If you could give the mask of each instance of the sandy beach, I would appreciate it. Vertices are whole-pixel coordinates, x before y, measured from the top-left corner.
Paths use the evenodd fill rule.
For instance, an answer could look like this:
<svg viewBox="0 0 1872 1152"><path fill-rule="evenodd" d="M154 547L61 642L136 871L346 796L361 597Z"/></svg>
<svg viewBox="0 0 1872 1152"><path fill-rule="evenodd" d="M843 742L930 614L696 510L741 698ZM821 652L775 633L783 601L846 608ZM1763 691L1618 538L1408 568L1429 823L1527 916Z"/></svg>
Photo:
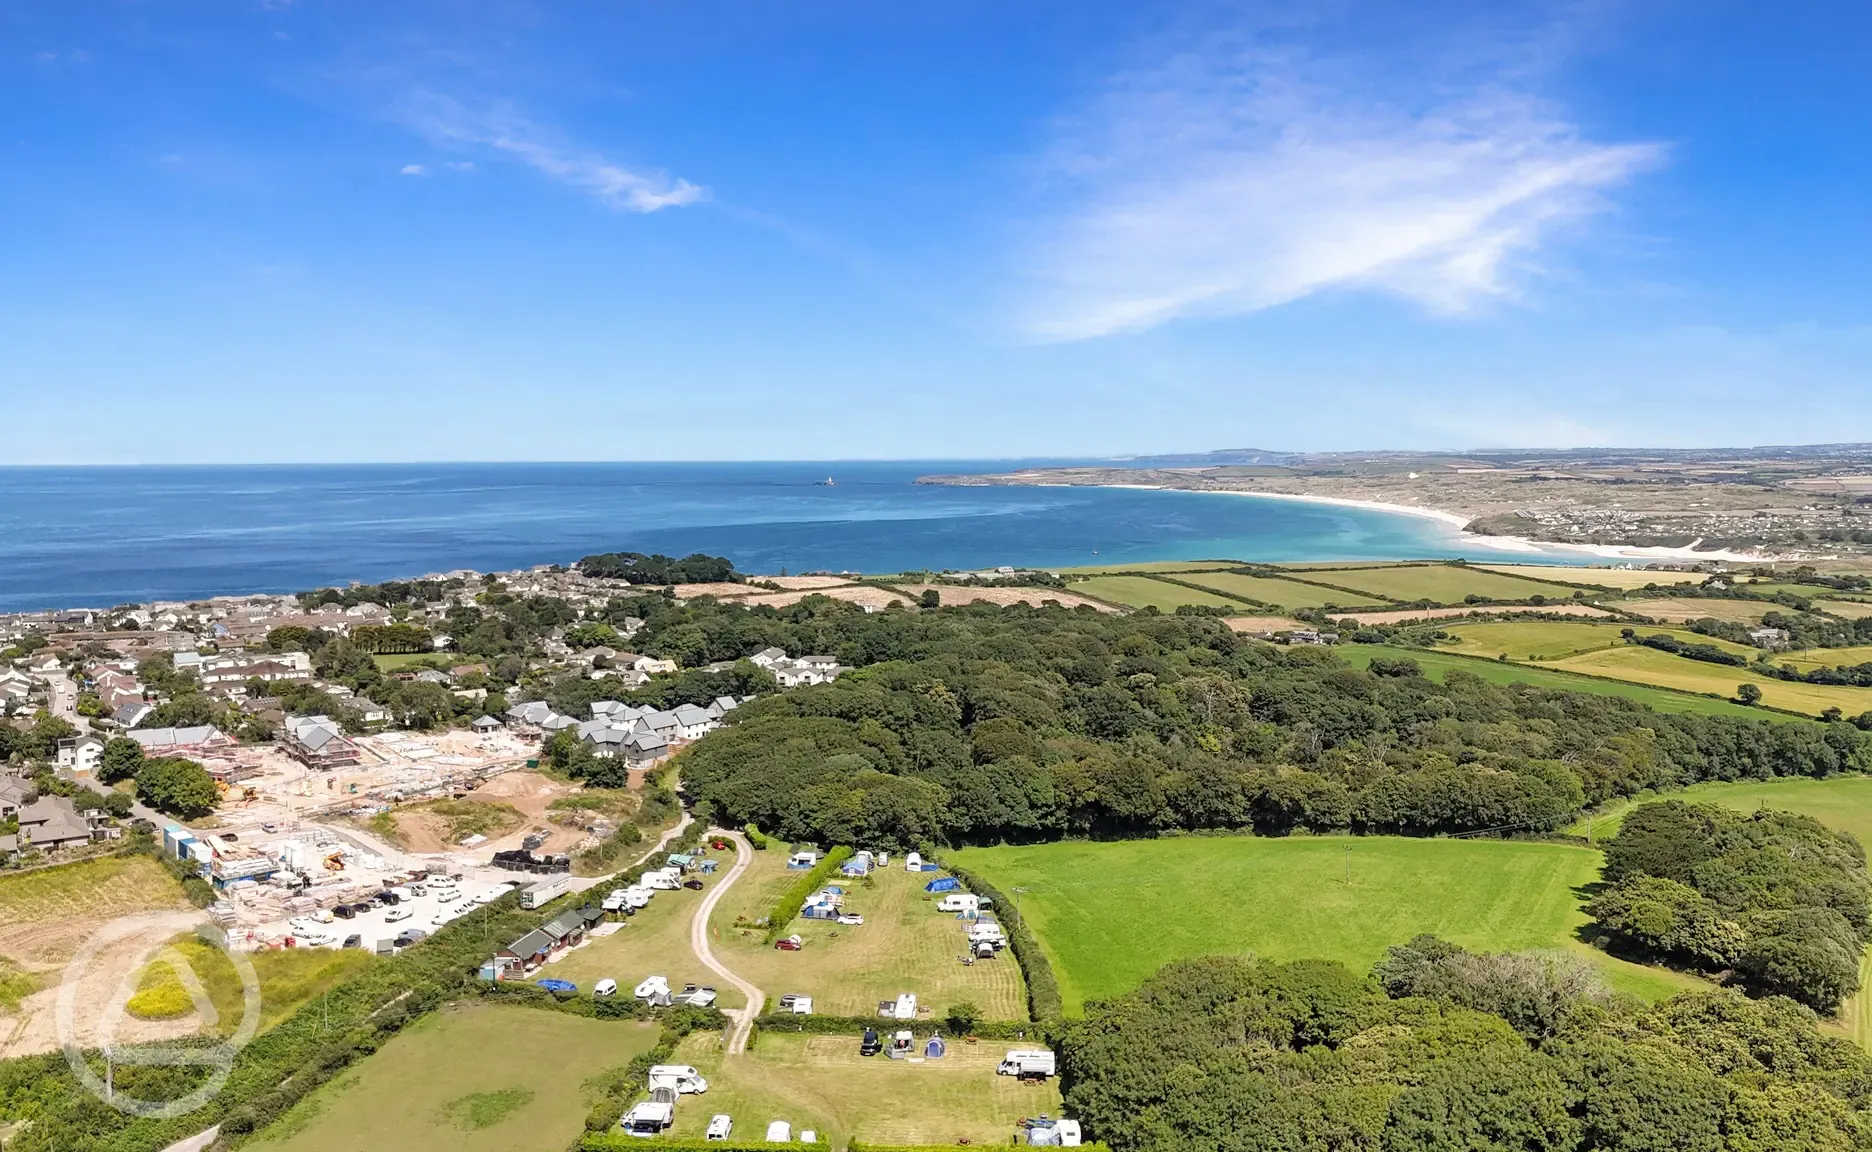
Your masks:
<svg viewBox="0 0 1872 1152"><path fill-rule="evenodd" d="M1774 558L1763 554L1725 550L1699 550L1692 546L1680 547L1601 545L1543 542L1515 536L1487 536L1465 532L1471 518L1453 511L1419 506L1318 495L1209 489L1212 493L1250 498L1306 502L1430 518L1455 528L1465 542L1528 559L1540 556L1580 556L1610 561L1679 563L1716 561L1734 563L1766 562ZM1110 487L1146 490L1173 490L1160 485L1106 485Z"/></svg>

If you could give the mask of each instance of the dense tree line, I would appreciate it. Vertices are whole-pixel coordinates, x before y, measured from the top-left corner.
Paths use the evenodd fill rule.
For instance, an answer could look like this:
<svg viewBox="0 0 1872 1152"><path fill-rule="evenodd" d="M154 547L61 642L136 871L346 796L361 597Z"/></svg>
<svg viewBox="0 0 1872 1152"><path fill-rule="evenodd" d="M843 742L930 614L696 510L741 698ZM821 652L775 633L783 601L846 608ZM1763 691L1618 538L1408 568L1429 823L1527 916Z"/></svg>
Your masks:
<svg viewBox="0 0 1872 1152"><path fill-rule="evenodd" d="M1864 1148L1872 1137L1872 1060L1846 1038L1822 1033L1813 1014L1785 998L1751 1001L1731 992L1687 994L1650 1008L1611 997L1576 963L1553 957L1476 957L1420 939L1415 957L1379 965L1383 984L1325 961L1276 964L1229 956L1170 965L1128 997L1090 1005L1085 1020L1069 1026L1061 1046L1067 1108L1117 1152L1265 1152L1309 1149L1382 1152L1481 1150L1710 1152Z"/></svg>
<svg viewBox="0 0 1872 1152"><path fill-rule="evenodd" d="M1766 809L1746 816L1717 806L1668 801L1636 807L1606 847L1605 877L1611 885L1592 899L1587 910L1606 932L1652 957L1709 971L1733 971L1736 982L1756 993L1787 995L1829 1013L1858 988L1858 959L1872 933L1868 903L1872 896L1863 849L1850 834L1827 829L1809 817Z"/></svg>
<svg viewBox="0 0 1872 1152"><path fill-rule="evenodd" d="M744 579L726 558L697 553L678 559L663 555L632 552L615 552L587 556L577 561L576 567L585 577L619 579L631 584L663 584L740 582Z"/></svg>
<svg viewBox="0 0 1872 1152"><path fill-rule="evenodd" d="M1563 827L1588 804L1697 781L1861 771L1872 763L1872 738L1849 725L1659 714L1622 699L1489 683L1459 672L1431 682L1407 659L1354 671L1325 650L1276 647L1240 638L1214 618L970 606L931 612L862 613L811 599L787 612L685 609L646 626L646 646L692 642L741 656L771 642L793 651L824 651L857 668L832 684L795 690L739 708L730 725L684 754L684 785L736 823L752 821L776 835L825 841L898 844L1044 839L1067 835L1136 836L1174 829L1250 828L1268 835L1306 829L1424 834L1478 830L1545 831Z"/></svg>
<svg viewBox="0 0 1872 1152"><path fill-rule="evenodd" d="M1670 653L1688 659L1737 667L1747 667L1751 661L1747 656L1729 651L1715 645L1687 642L1668 634L1639 634L1628 628L1626 638L1632 643Z"/></svg>

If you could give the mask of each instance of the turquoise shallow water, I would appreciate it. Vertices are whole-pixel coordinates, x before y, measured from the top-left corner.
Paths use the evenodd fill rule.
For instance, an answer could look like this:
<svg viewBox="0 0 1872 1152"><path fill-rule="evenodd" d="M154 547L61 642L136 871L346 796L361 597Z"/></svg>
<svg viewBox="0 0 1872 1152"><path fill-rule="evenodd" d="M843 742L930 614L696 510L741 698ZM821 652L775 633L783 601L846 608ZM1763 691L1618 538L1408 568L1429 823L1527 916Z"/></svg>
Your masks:
<svg viewBox="0 0 1872 1152"><path fill-rule="evenodd" d="M83 468L0 468L0 611L304 588L412 576L455 568L510 568L614 550L723 553L750 572L978 567L999 564L1058 566L1219 557L1266 561L1490 556L1489 549L1428 518L1296 502L1211 494L1091 488L917 486L918 475L1005 469L1009 462L911 461L893 462L686 464L497 464Z"/></svg>

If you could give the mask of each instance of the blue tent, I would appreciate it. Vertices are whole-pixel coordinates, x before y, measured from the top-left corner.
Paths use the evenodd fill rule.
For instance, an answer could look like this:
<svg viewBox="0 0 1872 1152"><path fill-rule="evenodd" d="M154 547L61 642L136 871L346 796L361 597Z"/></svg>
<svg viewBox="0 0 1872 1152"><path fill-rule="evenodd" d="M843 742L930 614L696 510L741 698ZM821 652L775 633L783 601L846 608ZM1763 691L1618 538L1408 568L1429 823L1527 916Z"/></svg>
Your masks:
<svg viewBox="0 0 1872 1152"><path fill-rule="evenodd" d="M925 1050L926 1057L932 1059L942 1058L946 1053L946 1046L940 1035L932 1035L927 1044Z"/></svg>
<svg viewBox="0 0 1872 1152"><path fill-rule="evenodd" d="M931 893L954 891L960 889L960 882L954 877L944 877L932 881L925 885L924 891Z"/></svg>

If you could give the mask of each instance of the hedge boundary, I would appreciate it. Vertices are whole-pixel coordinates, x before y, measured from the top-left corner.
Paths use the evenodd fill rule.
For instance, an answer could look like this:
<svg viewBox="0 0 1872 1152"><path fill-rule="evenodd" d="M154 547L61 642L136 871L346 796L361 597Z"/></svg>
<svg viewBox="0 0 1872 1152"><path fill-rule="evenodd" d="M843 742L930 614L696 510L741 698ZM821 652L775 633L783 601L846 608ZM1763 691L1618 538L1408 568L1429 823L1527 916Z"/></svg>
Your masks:
<svg viewBox="0 0 1872 1152"><path fill-rule="evenodd" d="M632 1152L770 1152L778 1146L761 1139L732 1138L725 1141L716 1141L635 1137L621 1132L592 1132L585 1135L575 1147L583 1152L610 1152L614 1150L628 1150ZM831 1145L822 1139L811 1143L791 1142L784 1147L824 1150L830 1152ZM952 1145L947 1147L947 1152L955 1152Z"/></svg>
<svg viewBox="0 0 1872 1152"><path fill-rule="evenodd" d="M1056 977L1050 962L1022 918L1010 927L1005 919L1001 920L1012 952L1022 971L1027 990L1030 1017L1034 1023L1045 1028L1058 1023L1063 1017L1063 1004ZM998 914L1017 906L991 884L972 872L945 864L943 868L969 891L991 901Z"/></svg>
<svg viewBox="0 0 1872 1152"><path fill-rule="evenodd" d="M807 897L828 881L842 863L853 855L853 850L847 846L833 847L813 868L797 879L777 898L769 913L766 941L772 943L800 912Z"/></svg>
<svg viewBox="0 0 1872 1152"><path fill-rule="evenodd" d="M866 1028L877 1028L882 1034L908 1024L915 1030L932 1027L954 1040L963 1040L939 1025L946 1023L939 1018L914 1022L887 1020L879 1017L811 1015L775 1012L757 1016L755 1026L761 1032L830 1035L847 1034L858 1040ZM966 1034L985 1040L1018 1040L1042 1038L1043 1029L1038 1024L1027 1021L980 1021Z"/></svg>

